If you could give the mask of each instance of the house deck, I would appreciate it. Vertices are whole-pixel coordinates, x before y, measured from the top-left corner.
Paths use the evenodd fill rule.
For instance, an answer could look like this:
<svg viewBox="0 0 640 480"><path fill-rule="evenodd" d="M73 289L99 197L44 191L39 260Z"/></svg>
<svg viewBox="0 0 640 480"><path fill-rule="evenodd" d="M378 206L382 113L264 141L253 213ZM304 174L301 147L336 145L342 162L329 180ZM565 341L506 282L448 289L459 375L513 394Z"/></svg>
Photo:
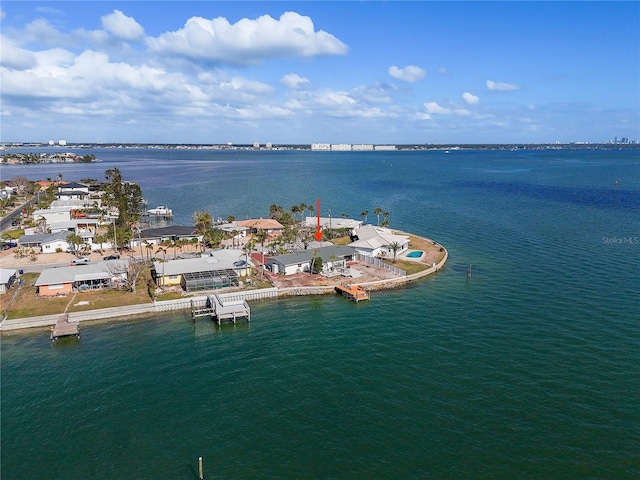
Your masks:
<svg viewBox="0 0 640 480"><path fill-rule="evenodd" d="M234 302L224 302L218 295L208 296L206 307L202 308L192 308L192 318L194 319L201 316L210 316L219 324L224 320L232 320L234 324L240 318L245 318L250 322L250 308L246 300Z"/></svg>
<svg viewBox="0 0 640 480"><path fill-rule="evenodd" d="M51 340L54 341L61 337L72 336L80 337L79 330L79 324L76 322L68 322L68 317L66 314L60 316L55 324L52 328L51 335Z"/></svg>
<svg viewBox="0 0 640 480"><path fill-rule="evenodd" d="M369 294L364 288L360 286L343 285L339 285L335 287L336 292L340 294L346 298L352 301L358 302L362 300L369 300Z"/></svg>

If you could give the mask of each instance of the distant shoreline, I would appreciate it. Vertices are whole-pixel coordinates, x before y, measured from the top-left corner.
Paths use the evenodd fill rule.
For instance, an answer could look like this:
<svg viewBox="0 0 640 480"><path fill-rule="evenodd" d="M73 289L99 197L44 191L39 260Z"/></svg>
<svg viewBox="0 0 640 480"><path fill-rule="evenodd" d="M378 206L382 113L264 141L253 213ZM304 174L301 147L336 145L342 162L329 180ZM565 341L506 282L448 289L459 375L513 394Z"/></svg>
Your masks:
<svg viewBox="0 0 640 480"><path fill-rule="evenodd" d="M604 142L600 143L572 142L566 143L516 143L494 144L394 144L364 144L372 149L363 149L357 148L345 150L330 150L312 149L311 144L191 144L187 143L169 144L139 143L68 143L64 146L52 146L44 143L16 142L8 142L0 143L0 152L16 149L39 148L57 150L90 149L96 148L113 149L166 149L205 150L240 150L263 151L284 151L297 150L329 153L334 152L338 153L349 152L357 153L362 152L422 151L459 150L534 150L547 149L551 150L570 149L640 149L640 144L637 140L627 143ZM384 149L376 150L375 147L393 146L395 149ZM363 144L343 144L359 147L363 146ZM330 145L342 145L340 144L326 144Z"/></svg>

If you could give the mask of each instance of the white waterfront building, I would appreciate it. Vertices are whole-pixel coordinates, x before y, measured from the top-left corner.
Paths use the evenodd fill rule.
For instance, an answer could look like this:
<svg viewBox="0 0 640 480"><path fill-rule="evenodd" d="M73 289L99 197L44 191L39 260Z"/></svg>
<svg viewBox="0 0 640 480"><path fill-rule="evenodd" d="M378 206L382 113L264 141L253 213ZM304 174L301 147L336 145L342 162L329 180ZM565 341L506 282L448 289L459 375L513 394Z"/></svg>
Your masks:
<svg viewBox="0 0 640 480"><path fill-rule="evenodd" d="M327 143L312 143L311 146L311 150L323 151L327 151L331 150L331 145Z"/></svg>

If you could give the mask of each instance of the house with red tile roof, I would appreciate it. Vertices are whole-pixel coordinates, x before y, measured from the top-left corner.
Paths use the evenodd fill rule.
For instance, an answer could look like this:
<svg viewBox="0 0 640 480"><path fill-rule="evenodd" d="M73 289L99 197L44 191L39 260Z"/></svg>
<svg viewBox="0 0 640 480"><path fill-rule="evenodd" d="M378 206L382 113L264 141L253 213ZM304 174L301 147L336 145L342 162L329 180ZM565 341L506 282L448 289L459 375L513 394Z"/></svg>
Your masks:
<svg viewBox="0 0 640 480"><path fill-rule="evenodd" d="M276 220L272 219L252 219L236 221L237 225L248 228L250 233L256 233L259 231L264 231L271 237L276 237L280 235L284 232L285 228L281 223Z"/></svg>

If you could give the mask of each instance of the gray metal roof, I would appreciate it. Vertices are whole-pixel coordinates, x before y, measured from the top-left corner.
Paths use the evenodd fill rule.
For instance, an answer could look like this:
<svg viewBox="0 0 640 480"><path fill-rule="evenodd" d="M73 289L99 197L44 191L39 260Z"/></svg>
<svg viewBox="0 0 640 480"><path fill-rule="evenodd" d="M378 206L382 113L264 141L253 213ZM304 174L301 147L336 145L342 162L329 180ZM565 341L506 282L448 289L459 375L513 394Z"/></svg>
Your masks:
<svg viewBox="0 0 640 480"><path fill-rule="evenodd" d="M10 269L0 268L0 284L8 284L11 279L11 277L15 275L17 271L17 270L13 269Z"/></svg>
<svg viewBox="0 0 640 480"><path fill-rule="evenodd" d="M175 225L171 226L147 229L140 232L140 238L145 239L149 238L178 237L195 236L194 230L194 226L179 226Z"/></svg>
<svg viewBox="0 0 640 480"><path fill-rule="evenodd" d="M73 232L67 231L61 231L56 233L44 234L28 235L24 235L20 236L17 243L20 244L44 244L53 242L58 241L66 241L67 236Z"/></svg>
<svg viewBox="0 0 640 480"><path fill-rule="evenodd" d="M108 278L127 272L128 261L124 260L111 260L109 261L102 261L79 266L57 267L43 270L34 285L37 286L67 283L71 283L79 281L96 280Z"/></svg>
<svg viewBox="0 0 640 480"><path fill-rule="evenodd" d="M219 270L228 270L236 268L244 269L247 266L237 266L233 263L246 260L245 256L241 250L227 249L221 249L210 252L209 255L203 255L202 257L185 259L169 260L165 262L155 261L154 266L157 273L161 275L168 276ZM253 266L249 259L249 267Z"/></svg>
<svg viewBox="0 0 640 480"><path fill-rule="evenodd" d="M334 245L312 249L303 250L296 252L271 257L268 259L268 263L275 261L283 265L292 265L309 262L315 255L321 258L324 263L329 262L332 255L337 259L339 259L355 255L357 252L354 248L344 245Z"/></svg>

